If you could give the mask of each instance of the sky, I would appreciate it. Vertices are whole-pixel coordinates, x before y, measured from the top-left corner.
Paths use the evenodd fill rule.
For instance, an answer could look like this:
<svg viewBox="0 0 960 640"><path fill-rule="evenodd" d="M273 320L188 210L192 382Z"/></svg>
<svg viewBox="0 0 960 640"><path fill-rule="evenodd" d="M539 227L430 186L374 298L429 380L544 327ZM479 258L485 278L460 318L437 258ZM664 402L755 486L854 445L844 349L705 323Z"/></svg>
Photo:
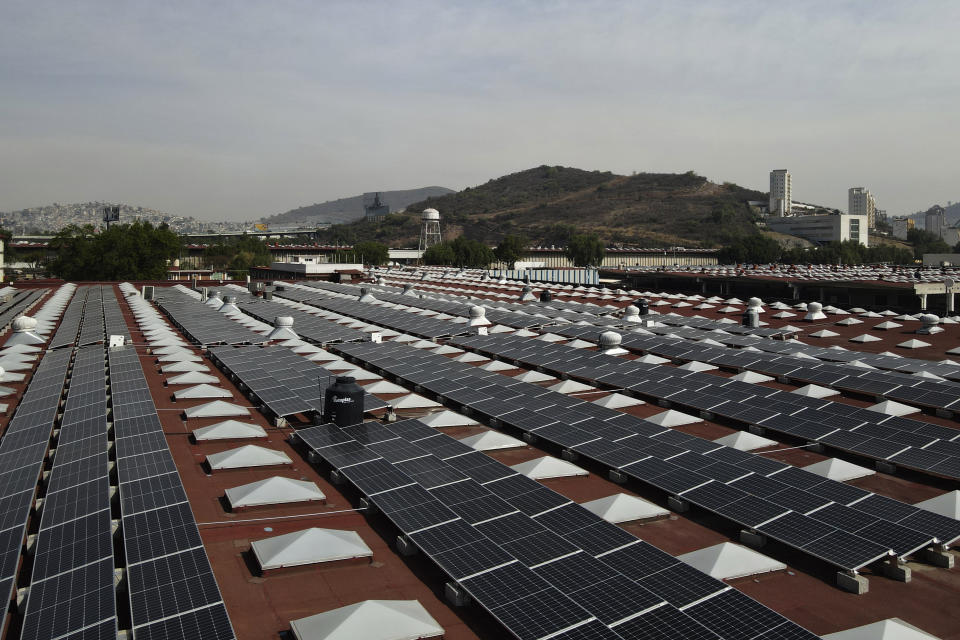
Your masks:
<svg viewBox="0 0 960 640"><path fill-rule="evenodd" d="M865 186L875 194L878 207L895 216L960 199L960 37L960 4L954 0L781 2L617 1L378 1L286 0L98 1L5 0L0 29L0 212L60 202L119 201L208 220L251 220L300 206L365 192L437 185L459 189L544 163L625 173L694 171L715 181L730 181L766 192L770 169L790 169L795 200L846 209L848 187Z"/></svg>

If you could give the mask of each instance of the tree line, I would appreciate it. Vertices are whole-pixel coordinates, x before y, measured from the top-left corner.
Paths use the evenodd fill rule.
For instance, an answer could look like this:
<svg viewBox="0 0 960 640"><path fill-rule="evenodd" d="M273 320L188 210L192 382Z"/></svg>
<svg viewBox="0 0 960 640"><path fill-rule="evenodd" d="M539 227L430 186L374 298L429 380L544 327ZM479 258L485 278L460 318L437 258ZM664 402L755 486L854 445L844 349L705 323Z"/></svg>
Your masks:
<svg viewBox="0 0 960 640"><path fill-rule="evenodd" d="M524 237L519 235L506 235L494 249L482 243L462 236L450 241L445 241L429 247L424 253L423 262L428 265L449 266L464 268L486 268L495 261L505 263L509 269L515 268L515 264L526 254L530 242ZM596 234L575 234L569 238L565 251L566 256L576 267L598 266L602 263L605 253L605 245Z"/></svg>
<svg viewBox="0 0 960 640"><path fill-rule="evenodd" d="M718 261L722 264L749 263L824 264L865 264L886 263L902 265L912 264L926 253L941 253L960 252L960 242L953 248L935 234L922 230L909 230L907 241L913 245L911 249L886 244L866 247L855 241L834 242L814 247L785 249L775 239L759 234L740 238L718 252Z"/></svg>

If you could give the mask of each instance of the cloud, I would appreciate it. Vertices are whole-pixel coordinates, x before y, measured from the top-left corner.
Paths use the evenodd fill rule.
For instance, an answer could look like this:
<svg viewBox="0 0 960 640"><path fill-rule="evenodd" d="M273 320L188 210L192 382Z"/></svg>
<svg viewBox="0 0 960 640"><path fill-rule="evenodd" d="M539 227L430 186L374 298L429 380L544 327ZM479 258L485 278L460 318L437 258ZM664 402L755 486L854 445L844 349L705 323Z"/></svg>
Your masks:
<svg viewBox="0 0 960 640"><path fill-rule="evenodd" d="M764 189L769 168L790 167L798 199L844 207L847 186L867 185L891 213L911 212L938 200L957 199L951 168L957 128L954 105L960 97L952 61L960 57L960 45L942 25L956 23L960 8L951 2L673 3L632 2L486 3L482 2L356 3L303 1L274 3L14 2L0 28L0 79L6 95L0 105L0 172L5 178L0 210L52 202L115 199L208 219L249 219L306 204L372 190L439 184L459 188L544 162L625 172L687 170Z"/></svg>

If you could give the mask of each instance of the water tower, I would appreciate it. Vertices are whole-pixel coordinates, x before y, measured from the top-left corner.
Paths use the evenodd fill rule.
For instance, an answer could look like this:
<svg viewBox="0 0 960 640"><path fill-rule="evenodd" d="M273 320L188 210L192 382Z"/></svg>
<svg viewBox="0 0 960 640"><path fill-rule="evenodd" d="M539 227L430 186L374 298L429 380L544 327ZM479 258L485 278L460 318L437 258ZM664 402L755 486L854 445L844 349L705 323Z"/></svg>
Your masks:
<svg viewBox="0 0 960 640"><path fill-rule="evenodd" d="M423 211L421 216L422 226L418 249L421 254L429 248L441 242L442 240L440 228L440 214L436 209L428 208Z"/></svg>

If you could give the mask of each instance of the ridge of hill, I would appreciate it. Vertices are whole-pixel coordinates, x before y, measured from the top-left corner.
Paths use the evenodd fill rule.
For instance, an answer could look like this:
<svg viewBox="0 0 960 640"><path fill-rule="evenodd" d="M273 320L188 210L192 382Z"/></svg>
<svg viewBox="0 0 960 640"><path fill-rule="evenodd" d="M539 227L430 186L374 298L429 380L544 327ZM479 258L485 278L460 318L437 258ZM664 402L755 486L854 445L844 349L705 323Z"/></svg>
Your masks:
<svg viewBox="0 0 960 640"><path fill-rule="evenodd" d="M275 225L299 223L310 225L321 223L341 223L363 218L365 214L364 207L372 203L376 192L367 192L363 194L301 207L262 218L261 222ZM443 196L455 191L444 187L431 186L415 189L387 191L379 192L381 201L389 207L391 212L403 211L410 204L427 198Z"/></svg>
<svg viewBox="0 0 960 640"><path fill-rule="evenodd" d="M381 241L395 247L417 245L420 221L419 212L429 207L439 210L444 238L451 239L462 235L493 245L507 234L521 234L534 244L563 244L574 233L595 233L610 245L713 247L727 243L738 237L757 233L755 215L747 204L747 200L766 200L767 194L730 183L715 184L691 171L683 174L641 173L630 176L558 166L544 165L491 180L484 184L457 192L409 203L406 213L391 215L379 223L361 221L335 226L325 232L325 240L335 242Z"/></svg>

